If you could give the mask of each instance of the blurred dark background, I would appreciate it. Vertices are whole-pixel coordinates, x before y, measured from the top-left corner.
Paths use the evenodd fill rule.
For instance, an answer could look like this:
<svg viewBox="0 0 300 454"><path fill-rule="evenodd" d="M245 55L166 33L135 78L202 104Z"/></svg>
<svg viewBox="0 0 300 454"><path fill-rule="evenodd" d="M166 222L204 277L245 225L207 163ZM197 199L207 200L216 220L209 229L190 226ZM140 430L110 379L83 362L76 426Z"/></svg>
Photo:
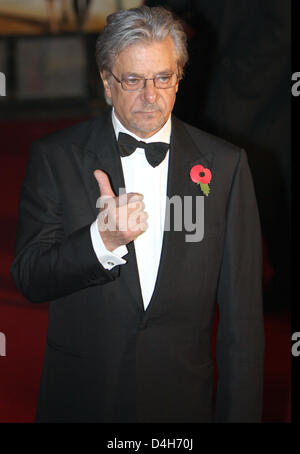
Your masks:
<svg viewBox="0 0 300 454"><path fill-rule="evenodd" d="M145 0L148 6L164 6L176 13L182 20L188 36L189 60L178 93L174 112L182 120L221 137L246 150L254 181L262 225L264 262L263 267L263 283L266 338L266 369L264 422L288 422L290 417L289 391L290 387L290 271L291 139L290 135L291 39L291 4L289 0ZM23 18L1 13L0 3L0 71L6 75L6 96L0 96L1 221L0 304L0 332L7 333L7 357L0 359L0 363L6 361L7 365L2 374L6 396L0 396L0 421L31 421L38 386L47 320L47 305L31 306L16 290L8 272L13 256L16 226L18 197L31 142L47 133L97 115L106 107L94 57L95 43L100 28L92 25L91 9L96 2L70 2L67 6L72 11L71 20L64 8L56 19L26 18L27 24L34 32L14 32ZM28 385L21 384L24 371L34 379ZM121 0L110 4L113 10L123 6ZM26 345L31 350L29 362L24 359ZM69 0L62 0L62 9ZM137 2L125 6L135 6L142 2ZM20 320L27 322L21 327Z"/></svg>
<svg viewBox="0 0 300 454"><path fill-rule="evenodd" d="M175 112L179 117L193 125L210 132L246 149L254 181L261 219L264 241L265 263L264 286L265 308L272 309L290 306L290 182L291 178L290 107L291 48L290 2L279 0L221 0L169 0L165 1L147 0L149 6L164 5L174 10L184 21L189 38L189 51L190 59L177 98Z"/></svg>

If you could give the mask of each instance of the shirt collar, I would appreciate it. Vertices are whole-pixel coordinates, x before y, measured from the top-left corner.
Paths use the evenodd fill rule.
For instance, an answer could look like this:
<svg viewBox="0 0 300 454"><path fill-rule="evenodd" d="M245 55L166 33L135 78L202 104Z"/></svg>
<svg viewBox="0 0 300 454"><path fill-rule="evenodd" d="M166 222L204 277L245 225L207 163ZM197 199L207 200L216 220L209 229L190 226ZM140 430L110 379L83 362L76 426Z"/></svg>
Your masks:
<svg viewBox="0 0 300 454"><path fill-rule="evenodd" d="M164 125L159 131L149 138L143 139L137 136L133 133L124 127L123 125L116 116L115 114L114 107L112 110L112 121L114 129L116 136L117 140L120 132L123 132L130 135L136 139L136 140L140 141L142 140L147 143L154 142L161 142L170 143L171 127L171 114L169 117L167 121Z"/></svg>

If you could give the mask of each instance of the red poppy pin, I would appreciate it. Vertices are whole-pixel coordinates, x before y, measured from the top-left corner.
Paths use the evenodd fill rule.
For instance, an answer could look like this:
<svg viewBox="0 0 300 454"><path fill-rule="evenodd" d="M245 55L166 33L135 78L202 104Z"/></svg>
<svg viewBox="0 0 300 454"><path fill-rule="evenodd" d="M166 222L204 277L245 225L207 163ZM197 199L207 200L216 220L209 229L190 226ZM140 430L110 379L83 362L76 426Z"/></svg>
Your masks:
<svg viewBox="0 0 300 454"><path fill-rule="evenodd" d="M200 187L205 196L209 196L208 195L210 191L209 184L211 180L211 172L208 168L204 168L202 165L198 164L198 165L193 166L190 172L190 177L192 181L200 185Z"/></svg>

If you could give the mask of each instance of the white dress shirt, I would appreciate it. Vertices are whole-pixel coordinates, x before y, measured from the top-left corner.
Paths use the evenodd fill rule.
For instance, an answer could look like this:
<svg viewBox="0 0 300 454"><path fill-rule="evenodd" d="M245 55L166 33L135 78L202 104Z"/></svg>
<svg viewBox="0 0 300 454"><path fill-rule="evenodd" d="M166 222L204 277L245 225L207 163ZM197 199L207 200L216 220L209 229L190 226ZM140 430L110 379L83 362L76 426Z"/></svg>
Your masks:
<svg viewBox="0 0 300 454"><path fill-rule="evenodd" d="M121 161L122 165L126 189L126 193L136 192L144 195L145 210L148 215L148 228L134 242L142 295L145 309L146 309L151 299L155 285L160 259L164 229L167 186L169 152L168 151L165 158L157 167L152 167L148 162L145 156L145 150L142 148L138 148L129 156L121 157ZM91 236L94 249L97 256L101 264L107 269L111 269L115 266L127 263L122 257L128 253L127 249L125 245L118 248L111 252L106 249L98 230L97 219L91 226ZM128 134L139 140L146 142L163 142L170 143L171 125L171 116L160 131L149 138L143 139L135 135L124 127L117 118L113 109L112 114L113 125L117 138L120 131Z"/></svg>

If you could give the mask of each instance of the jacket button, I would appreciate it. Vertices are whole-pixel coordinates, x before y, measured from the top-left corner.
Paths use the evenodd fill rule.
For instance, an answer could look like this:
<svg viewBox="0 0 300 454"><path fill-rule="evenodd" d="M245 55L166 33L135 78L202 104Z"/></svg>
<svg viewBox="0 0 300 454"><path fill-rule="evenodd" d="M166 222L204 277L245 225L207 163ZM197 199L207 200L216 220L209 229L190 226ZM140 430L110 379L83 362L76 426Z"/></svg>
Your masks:
<svg viewBox="0 0 300 454"><path fill-rule="evenodd" d="M140 325L139 329L141 330L145 330L147 327L148 326L147 321L143 320L140 324Z"/></svg>

